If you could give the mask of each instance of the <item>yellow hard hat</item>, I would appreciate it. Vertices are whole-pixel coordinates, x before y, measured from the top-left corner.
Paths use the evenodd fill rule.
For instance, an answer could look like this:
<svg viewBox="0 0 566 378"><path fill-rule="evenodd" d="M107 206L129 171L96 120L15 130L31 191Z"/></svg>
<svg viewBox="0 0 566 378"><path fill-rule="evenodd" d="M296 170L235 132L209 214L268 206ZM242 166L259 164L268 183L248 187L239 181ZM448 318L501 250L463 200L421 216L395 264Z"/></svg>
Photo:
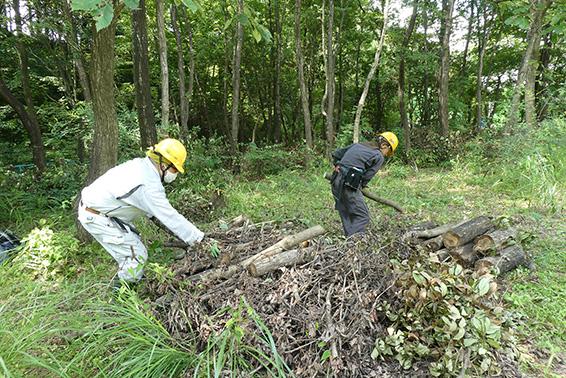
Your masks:
<svg viewBox="0 0 566 378"><path fill-rule="evenodd" d="M176 139L171 138L167 138L162 140L148 150L147 155L152 157L152 154L157 154L161 156L173 165L179 172L184 173L184 165L187 155L186 149L181 142Z"/></svg>
<svg viewBox="0 0 566 378"><path fill-rule="evenodd" d="M389 157L392 156L395 151L397 147L399 142L397 137L394 133L390 132L384 132L378 135L382 136L385 140L386 139L389 144L391 148L390 152L386 155Z"/></svg>

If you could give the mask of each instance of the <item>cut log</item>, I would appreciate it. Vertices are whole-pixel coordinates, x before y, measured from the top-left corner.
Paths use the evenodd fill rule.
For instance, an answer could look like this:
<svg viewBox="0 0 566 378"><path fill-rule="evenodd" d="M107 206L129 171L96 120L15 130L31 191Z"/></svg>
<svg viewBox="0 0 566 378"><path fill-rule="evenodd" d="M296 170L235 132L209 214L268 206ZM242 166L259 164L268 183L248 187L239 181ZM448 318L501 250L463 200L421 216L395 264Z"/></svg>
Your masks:
<svg viewBox="0 0 566 378"><path fill-rule="evenodd" d="M478 259L478 255L473 249L474 243L469 243L462 246L452 249L448 249L449 254L455 259L463 266L473 266L474 262Z"/></svg>
<svg viewBox="0 0 566 378"><path fill-rule="evenodd" d="M361 191L364 196L377 202L394 208L397 212L403 213L405 212L403 208L396 203L390 200L385 199L378 196L368 190L362 187ZM323 177L330 181L332 178L332 173L326 172Z"/></svg>
<svg viewBox="0 0 566 378"><path fill-rule="evenodd" d="M508 229L506 230L497 230L480 236L475 240L474 250L482 254L488 251L493 250L498 251L503 249L508 246L512 243L516 236L516 229Z"/></svg>
<svg viewBox="0 0 566 378"><path fill-rule="evenodd" d="M455 248L464 245L471 241L477 236L482 234L491 229L493 225L490 218L485 216L480 216L457 226L443 234L443 243L446 248Z"/></svg>
<svg viewBox="0 0 566 378"><path fill-rule="evenodd" d="M443 246L442 240L442 236L440 234L439 236L429 239L425 241L420 244L426 251L430 252L434 252L440 250Z"/></svg>
<svg viewBox="0 0 566 378"><path fill-rule="evenodd" d="M526 265L526 255L521 246L517 245L513 245L502 250L498 256L492 256L483 258L477 261L475 265L475 270L483 270L487 268L493 267L497 267L499 269L499 273L502 274L507 272L521 265Z"/></svg>
<svg viewBox="0 0 566 378"><path fill-rule="evenodd" d="M287 236L277 243L242 261L235 264L220 268L212 269L189 277L189 279L196 280L205 280L226 279L248 268L249 265L262 259L270 257L289 249L305 241L321 235L325 233L324 227L318 225L296 234Z"/></svg>
<svg viewBox="0 0 566 378"><path fill-rule="evenodd" d="M426 222L421 223L410 226L407 230L407 232L418 231L428 230L434 228L438 227L438 224L434 222L430 221L426 221Z"/></svg>
<svg viewBox="0 0 566 378"><path fill-rule="evenodd" d="M247 266L251 262L256 260L274 255L284 250L287 250L305 241L309 240L313 238L321 235L325 233L324 227L318 225L293 235L286 236L281 240L275 244L262 251L251 257L251 261L246 264Z"/></svg>
<svg viewBox="0 0 566 378"><path fill-rule="evenodd" d="M316 252L313 247L302 249L296 249L283 251L269 257L263 258L249 264L247 269L251 276L258 277L278 269L282 267L290 266L299 264L303 264L314 259Z"/></svg>
<svg viewBox="0 0 566 378"><path fill-rule="evenodd" d="M463 221L458 223L452 223L443 225L430 229L410 231L406 233L403 237L405 239L421 238L428 239L441 235L454 228L468 221Z"/></svg>
<svg viewBox="0 0 566 378"><path fill-rule="evenodd" d="M247 222L249 222L249 219L243 215L239 215L231 220L229 223L229 228L233 228L241 226Z"/></svg>
<svg viewBox="0 0 566 378"><path fill-rule="evenodd" d="M446 249L441 249L441 250L434 252L440 262L442 262L446 260L450 255L449 251Z"/></svg>

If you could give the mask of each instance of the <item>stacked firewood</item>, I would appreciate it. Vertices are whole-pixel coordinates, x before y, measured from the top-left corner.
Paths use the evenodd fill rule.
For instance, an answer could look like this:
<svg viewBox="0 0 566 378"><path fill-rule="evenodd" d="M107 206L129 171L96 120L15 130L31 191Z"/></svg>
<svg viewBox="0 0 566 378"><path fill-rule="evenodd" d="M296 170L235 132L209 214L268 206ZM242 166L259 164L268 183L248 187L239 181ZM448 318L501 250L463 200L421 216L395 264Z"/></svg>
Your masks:
<svg viewBox="0 0 566 378"><path fill-rule="evenodd" d="M517 232L514 228L502 229L497 229L490 217L480 216L475 218L454 224L447 224L439 226L432 223L427 223L414 227L404 235L404 239L414 244L435 256L441 261L447 261L451 258L463 266L483 271L496 267L501 274L526 264L526 255L522 248L517 242Z"/></svg>

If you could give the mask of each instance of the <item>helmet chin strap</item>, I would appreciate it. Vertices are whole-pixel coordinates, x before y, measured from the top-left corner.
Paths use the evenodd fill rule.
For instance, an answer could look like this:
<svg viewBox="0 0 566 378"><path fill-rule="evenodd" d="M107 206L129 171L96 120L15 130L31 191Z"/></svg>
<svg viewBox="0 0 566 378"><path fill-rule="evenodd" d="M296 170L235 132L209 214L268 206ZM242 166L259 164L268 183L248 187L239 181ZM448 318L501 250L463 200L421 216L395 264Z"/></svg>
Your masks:
<svg viewBox="0 0 566 378"><path fill-rule="evenodd" d="M163 171L162 166L163 162L162 161L162 155L159 155L159 170L161 171L160 176L161 183L164 184L165 182L164 180L165 174L168 170L170 168L174 165L171 162Z"/></svg>

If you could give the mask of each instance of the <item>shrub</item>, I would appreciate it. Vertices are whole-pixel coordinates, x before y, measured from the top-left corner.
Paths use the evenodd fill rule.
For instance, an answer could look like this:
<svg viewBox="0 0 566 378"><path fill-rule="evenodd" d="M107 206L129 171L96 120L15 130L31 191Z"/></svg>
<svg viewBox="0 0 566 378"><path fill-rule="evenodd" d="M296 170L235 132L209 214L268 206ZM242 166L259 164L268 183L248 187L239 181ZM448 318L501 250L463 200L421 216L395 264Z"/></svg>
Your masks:
<svg viewBox="0 0 566 378"><path fill-rule="evenodd" d="M79 242L72 236L63 232L55 232L42 221L42 227L33 229L22 241L23 247L19 254L15 257L14 264L22 273L29 274L35 279L44 280L59 280L74 269L67 266L69 259L77 254L79 250Z"/></svg>
<svg viewBox="0 0 566 378"><path fill-rule="evenodd" d="M386 321L390 322L386 335L377 339L372 354L373 358L392 356L406 369L410 368L415 362L424 359L432 360L429 366L430 374L434 376L446 375L453 376L463 373L467 376L478 376L497 375L501 371L498 365L498 351L504 349L512 357L515 351L511 325L502 309L492 305L490 301L496 297L497 285L490 274L480 276L464 269L459 265L439 263L437 258L422 258L400 263L394 261L394 270L398 278L395 283L398 288L396 295L400 303L396 306L384 301L380 308Z"/></svg>

